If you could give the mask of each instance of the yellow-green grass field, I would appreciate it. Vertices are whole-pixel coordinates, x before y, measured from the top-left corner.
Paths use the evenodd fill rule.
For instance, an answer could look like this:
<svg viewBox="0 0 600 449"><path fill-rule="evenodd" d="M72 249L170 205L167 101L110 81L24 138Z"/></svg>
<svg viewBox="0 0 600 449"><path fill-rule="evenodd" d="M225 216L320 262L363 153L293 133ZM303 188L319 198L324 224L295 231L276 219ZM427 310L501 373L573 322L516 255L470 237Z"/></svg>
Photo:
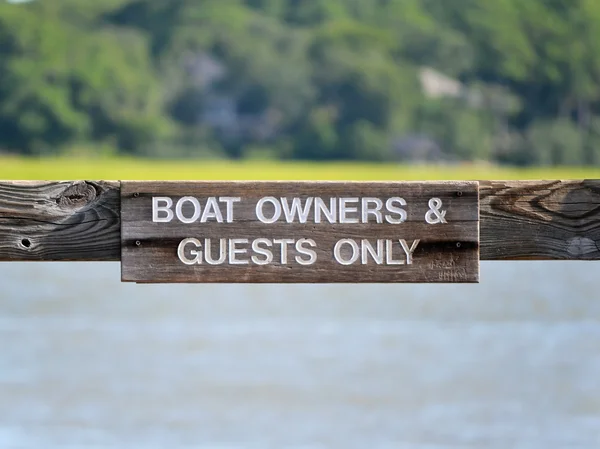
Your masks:
<svg viewBox="0 0 600 449"><path fill-rule="evenodd" d="M457 180L548 179L600 179L600 168L592 167L523 168L501 167L485 164L431 165L403 165L392 163L381 164L341 162L329 163L257 161L215 161L195 160L170 161L114 157L108 158L29 158L6 156L0 156L0 180L69 180L74 179L137 180Z"/></svg>

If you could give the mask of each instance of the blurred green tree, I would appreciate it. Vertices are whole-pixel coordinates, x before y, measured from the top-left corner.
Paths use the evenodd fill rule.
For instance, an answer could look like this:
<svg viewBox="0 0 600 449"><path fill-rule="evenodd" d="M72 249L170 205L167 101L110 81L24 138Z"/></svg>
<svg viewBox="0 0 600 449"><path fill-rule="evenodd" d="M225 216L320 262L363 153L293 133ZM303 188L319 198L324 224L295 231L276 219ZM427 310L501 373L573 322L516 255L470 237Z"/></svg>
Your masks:
<svg viewBox="0 0 600 449"><path fill-rule="evenodd" d="M280 158L390 160L409 155L456 160L482 160L520 164L598 164L600 94L600 1L591 0L256 0L105 0L96 3L78 0L47 0L18 4L0 1L0 149L32 154L57 152L78 144L114 145L118 151L152 156L269 155Z"/></svg>

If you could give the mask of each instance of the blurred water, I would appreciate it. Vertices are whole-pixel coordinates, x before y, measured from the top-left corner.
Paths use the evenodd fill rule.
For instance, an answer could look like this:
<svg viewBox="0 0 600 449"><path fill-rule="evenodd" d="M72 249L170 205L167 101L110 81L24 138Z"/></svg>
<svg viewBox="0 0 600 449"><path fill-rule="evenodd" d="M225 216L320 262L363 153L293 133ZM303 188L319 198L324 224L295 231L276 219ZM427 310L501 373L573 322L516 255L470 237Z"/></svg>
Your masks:
<svg viewBox="0 0 600 449"><path fill-rule="evenodd" d="M481 285L431 285L291 286L199 285L157 286L120 284L119 264L0 263L0 448L219 448L414 448L418 449L467 448L600 448L600 301L597 263L482 263Z"/></svg>

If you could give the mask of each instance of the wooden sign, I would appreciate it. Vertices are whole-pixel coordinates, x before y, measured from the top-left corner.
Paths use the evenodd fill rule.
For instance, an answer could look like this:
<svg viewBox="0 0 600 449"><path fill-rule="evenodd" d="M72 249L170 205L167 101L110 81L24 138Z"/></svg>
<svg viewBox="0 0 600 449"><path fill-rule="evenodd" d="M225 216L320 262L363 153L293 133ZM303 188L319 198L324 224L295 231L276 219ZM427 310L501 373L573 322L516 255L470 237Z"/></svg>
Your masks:
<svg viewBox="0 0 600 449"><path fill-rule="evenodd" d="M223 282L298 283L479 282L479 205L477 182L121 182L121 246L122 280L149 283Z"/></svg>

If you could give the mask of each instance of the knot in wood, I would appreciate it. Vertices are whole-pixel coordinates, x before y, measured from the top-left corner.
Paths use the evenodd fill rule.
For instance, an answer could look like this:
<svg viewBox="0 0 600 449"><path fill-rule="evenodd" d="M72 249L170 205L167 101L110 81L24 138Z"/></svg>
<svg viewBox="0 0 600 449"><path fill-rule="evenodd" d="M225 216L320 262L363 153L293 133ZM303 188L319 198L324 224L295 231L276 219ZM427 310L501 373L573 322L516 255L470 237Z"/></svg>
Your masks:
<svg viewBox="0 0 600 449"><path fill-rule="evenodd" d="M595 241L589 238L585 237L575 237L567 240L567 251L570 256L574 258L582 258L590 254L596 253L599 249Z"/></svg>
<svg viewBox="0 0 600 449"><path fill-rule="evenodd" d="M97 190L92 184L84 181L76 181L66 188L56 200L57 204L62 207L73 208L85 206L97 198Z"/></svg>

